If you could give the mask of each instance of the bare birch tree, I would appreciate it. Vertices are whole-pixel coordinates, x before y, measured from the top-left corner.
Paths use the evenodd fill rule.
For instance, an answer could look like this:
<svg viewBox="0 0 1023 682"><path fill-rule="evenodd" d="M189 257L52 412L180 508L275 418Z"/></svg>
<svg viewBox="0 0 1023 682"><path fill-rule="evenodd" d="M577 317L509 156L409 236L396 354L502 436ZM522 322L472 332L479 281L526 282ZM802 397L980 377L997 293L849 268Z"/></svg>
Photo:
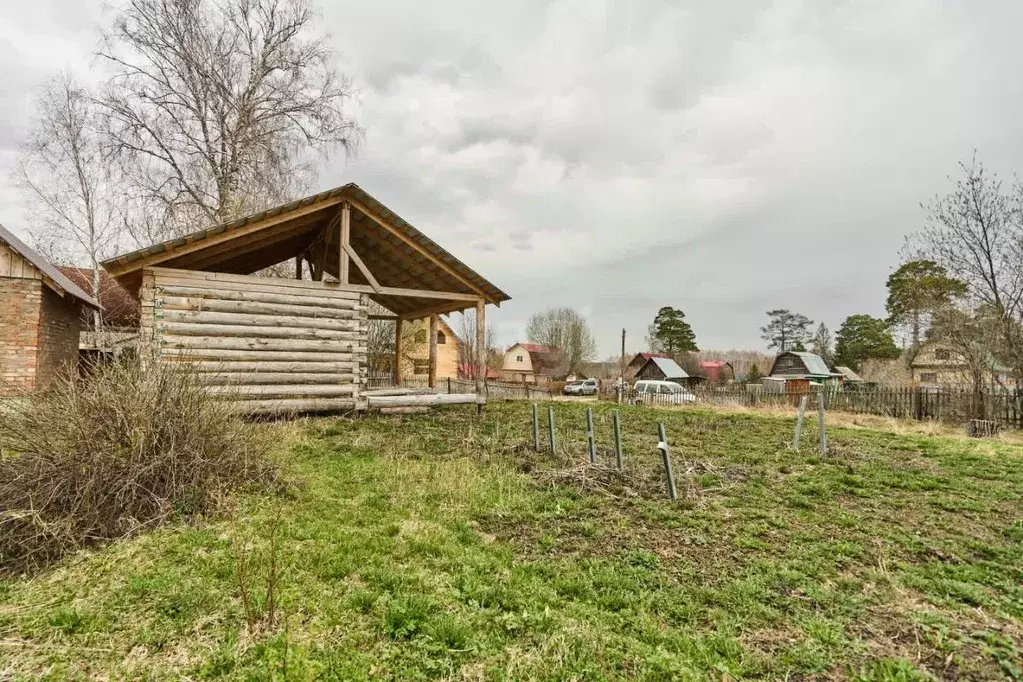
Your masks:
<svg viewBox="0 0 1023 682"><path fill-rule="evenodd" d="M1002 338L1000 344L1002 352L1009 353L1017 379L1023 379L1023 339L1020 335L1020 324L1023 318L1023 189L1017 184L1012 193L1005 193L997 177L988 173L975 157L971 165L961 164L962 177L956 181L953 190L944 196L939 196L926 206L927 224L914 238L915 251L946 269L949 275L965 284L968 298L974 307L982 306L1001 321Z"/></svg>
<svg viewBox="0 0 1023 682"><path fill-rule="evenodd" d="M146 242L238 217L263 207L292 199L307 186L316 154L328 154L340 147L351 151L361 132L344 111L352 92L350 81L337 71L325 35L317 30L316 15L308 0L127 0L115 15L99 56L114 71L103 98L109 149L121 160L137 208L130 221L137 240Z"/></svg>
<svg viewBox="0 0 1023 682"><path fill-rule="evenodd" d="M102 152L97 105L90 92L67 71L44 85L37 98L35 116L27 141L21 149L16 172L17 184L26 196L31 212L31 235L36 246L55 262L86 264L91 268L90 293L99 300L101 285L99 262L116 251L120 243L120 223L115 207L114 181ZM102 322L101 311L96 310L93 319L94 329L100 330Z"/></svg>
<svg viewBox="0 0 1023 682"><path fill-rule="evenodd" d="M531 316L527 322L526 335L529 341L557 349L563 353L568 364L568 372L575 372L581 363L589 361L596 355L596 343L586 319L576 311L570 308L554 308Z"/></svg>
<svg viewBox="0 0 1023 682"><path fill-rule="evenodd" d="M480 348L477 343L476 332L476 310L469 309L461 313L459 327L457 331L459 337L458 360L460 372L464 369L469 370L472 374L468 378L475 378L476 367L482 366L486 368L491 368L491 356L490 351L495 343L495 330L492 324L487 324L484 331L484 347Z"/></svg>

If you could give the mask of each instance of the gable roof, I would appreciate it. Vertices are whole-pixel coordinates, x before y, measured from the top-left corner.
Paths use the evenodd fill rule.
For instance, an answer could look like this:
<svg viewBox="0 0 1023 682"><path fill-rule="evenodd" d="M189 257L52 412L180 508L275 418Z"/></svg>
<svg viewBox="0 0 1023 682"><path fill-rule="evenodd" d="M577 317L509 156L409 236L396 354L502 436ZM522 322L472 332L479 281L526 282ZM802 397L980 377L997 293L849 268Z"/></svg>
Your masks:
<svg viewBox="0 0 1023 682"><path fill-rule="evenodd" d="M104 310L103 323L104 327L137 327L139 322L139 302L114 279L106 271L100 270L100 287L98 300ZM79 268L75 266L59 266L58 270L76 284L83 290L91 289L93 270L88 268ZM92 325L92 314L83 316L83 321L88 325Z"/></svg>
<svg viewBox="0 0 1023 682"><path fill-rule="evenodd" d="M846 381L857 382L863 381L862 377L849 367L845 366L836 366L835 369L836 373L840 374L844 377Z"/></svg>
<svg viewBox="0 0 1023 682"><path fill-rule="evenodd" d="M305 198L107 260L102 265L130 291L139 288L143 268L152 266L247 275L303 254L313 262L322 262L324 271L337 278L340 268L340 218L342 203L351 205L350 244L381 287L400 289L413 288L479 296L497 305L510 297L355 184L350 183ZM449 312L473 306L475 302L454 298L449 300L435 296L421 298L370 292L368 297L401 316ZM349 282L358 285L371 285L353 259Z"/></svg>
<svg viewBox="0 0 1023 682"><path fill-rule="evenodd" d="M551 347L539 344L527 343L518 343L514 346L520 346L530 353L537 353L542 354L555 352L555 349Z"/></svg>
<svg viewBox="0 0 1023 682"><path fill-rule="evenodd" d="M813 353L801 351L787 351L791 354L799 357L802 361L809 374L822 375L830 375L832 373L827 364L820 356Z"/></svg>
<svg viewBox="0 0 1023 682"><path fill-rule="evenodd" d="M90 307L100 309L100 305L96 300L50 263L40 254L23 242L15 235L0 223L0 240L14 251L27 260L42 274L47 285L62 295L69 295L79 300Z"/></svg>
<svg viewBox="0 0 1023 682"><path fill-rule="evenodd" d="M647 363L652 363L656 365L666 379L688 378L689 376L677 363L676 361L670 358L659 357L655 357L648 358Z"/></svg>

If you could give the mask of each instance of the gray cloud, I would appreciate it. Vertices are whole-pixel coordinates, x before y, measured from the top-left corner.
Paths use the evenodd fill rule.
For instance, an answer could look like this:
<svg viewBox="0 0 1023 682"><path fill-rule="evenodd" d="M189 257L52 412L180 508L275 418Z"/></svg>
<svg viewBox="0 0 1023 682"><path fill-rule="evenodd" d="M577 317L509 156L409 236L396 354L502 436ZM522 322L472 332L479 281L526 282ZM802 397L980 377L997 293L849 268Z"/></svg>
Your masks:
<svg viewBox="0 0 1023 682"><path fill-rule="evenodd" d="M703 347L757 346L765 309L788 306L835 328L848 313L882 313L885 277L896 263L904 236L922 223L918 203L947 188L945 176L977 148L987 164L1006 175L1023 170L1023 85L1015 74L1023 52L1014 29L1023 22L1023 5L1006 0L987 3L871 0L844 4L789 0L729 2L539 0L495 5L465 0L431 3L390 0L376 3L323 3L323 20L361 94L356 112L367 133L365 146L352 162L332 161L320 173L324 188L352 179L515 297L490 316L503 343L521 339L528 315L545 307L569 305L588 311L603 353L614 352L622 326L637 350L657 307L673 304L685 310ZM25 129L32 86L67 64L88 71L100 4L45 0L0 9L0 62L8 76L0 100L0 170L8 170ZM0 187L0 218L17 226L23 205L9 187Z"/></svg>

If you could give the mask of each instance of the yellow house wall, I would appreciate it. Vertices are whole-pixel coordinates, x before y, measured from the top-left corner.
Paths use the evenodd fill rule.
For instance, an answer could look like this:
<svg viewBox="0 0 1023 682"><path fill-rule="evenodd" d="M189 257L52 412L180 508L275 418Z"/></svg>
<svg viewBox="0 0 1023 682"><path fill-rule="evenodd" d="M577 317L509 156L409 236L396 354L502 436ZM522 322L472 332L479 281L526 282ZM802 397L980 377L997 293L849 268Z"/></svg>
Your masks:
<svg viewBox="0 0 1023 682"><path fill-rule="evenodd" d="M458 366L460 339L443 319L439 317L438 324L438 330L444 333L447 343L437 345L437 377L441 379L452 378L458 378ZM424 333L427 342L417 344L415 350L408 354L412 362L406 363L406 376L428 376L428 370L415 374L414 360L429 360L429 350L428 335L429 325L427 320L418 320L408 323L414 326L415 334Z"/></svg>

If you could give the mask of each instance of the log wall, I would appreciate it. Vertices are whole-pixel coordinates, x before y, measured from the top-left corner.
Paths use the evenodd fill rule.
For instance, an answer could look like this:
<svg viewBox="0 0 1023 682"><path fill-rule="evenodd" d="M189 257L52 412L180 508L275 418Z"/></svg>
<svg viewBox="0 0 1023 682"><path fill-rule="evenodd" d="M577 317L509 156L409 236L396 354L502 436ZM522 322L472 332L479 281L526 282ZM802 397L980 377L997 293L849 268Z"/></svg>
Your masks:
<svg viewBox="0 0 1023 682"><path fill-rule="evenodd" d="M368 295L345 290L338 284L157 268L145 269L141 292L141 340L153 350L152 359L165 364L186 364L200 375L210 391L232 401L240 412L253 414L347 410L362 405L367 379Z"/></svg>

